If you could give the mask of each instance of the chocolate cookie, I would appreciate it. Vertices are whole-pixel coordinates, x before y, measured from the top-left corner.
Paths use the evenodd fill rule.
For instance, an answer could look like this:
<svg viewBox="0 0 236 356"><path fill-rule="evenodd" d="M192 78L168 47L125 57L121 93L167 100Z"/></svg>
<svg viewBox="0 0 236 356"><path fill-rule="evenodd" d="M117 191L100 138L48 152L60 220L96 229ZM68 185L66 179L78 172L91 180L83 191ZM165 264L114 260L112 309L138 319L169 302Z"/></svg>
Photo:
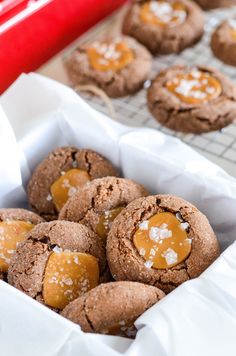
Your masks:
<svg viewBox="0 0 236 356"><path fill-rule="evenodd" d="M107 243L107 257L109 266L113 277L117 280L127 280L143 282L160 288L165 292L169 292L187 280L197 277L219 256L219 245L215 235L206 217L191 204L180 198L169 195L157 195L138 199L129 204L119 215L115 220L109 233Z"/></svg>
<svg viewBox="0 0 236 356"><path fill-rule="evenodd" d="M211 39L211 47L213 52L216 57L225 63L234 66L236 66L236 20L233 19L225 21L218 26L214 32Z"/></svg>
<svg viewBox="0 0 236 356"><path fill-rule="evenodd" d="M215 8L224 7L228 7L236 5L236 0L195 0L202 8L207 10Z"/></svg>
<svg viewBox="0 0 236 356"><path fill-rule="evenodd" d="M16 209L11 208L7 209L0 209L0 275L2 275L2 279L6 275L11 258L15 251L18 244L26 239L28 234L34 227L36 225L44 221L41 217L36 214L24 209Z"/></svg>
<svg viewBox="0 0 236 356"><path fill-rule="evenodd" d="M28 195L30 204L33 210L37 212L47 220L53 220L57 218L58 213L67 200L71 196L79 189L89 181L98 178L106 176L116 176L117 172L110 162L102 156L92 150L84 149L80 149L72 147L61 147L63 148L58 148L52 152L38 165L33 173L28 185Z"/></svg>
<svg viewBox="0 0 236 356"><path fill-rule="evenodd" d="M137 331L134 325L135 320L149 308L154 304L164 297L164 293L160 289L140 283L123 281L121 282L113 282L100 285L79 298L70 303L62 312L63 316L80 325L83 331L87 332L107 334L117 335L129 337L134 337Z"/></svg>
<svg viewBox="0 0 236 356"><path fill-rule="evenodd" d="M88 184L71 198L64 206L59 215L59 220L67 220L81 223L87 226L97 233L101 237L105 239L113 221L126 205L135 199L147 195L146 191L142 186L131 180L122 178L108 177L95 180Z"/></svg>
<svg viewBox="0 0 236 356"><path fill-rule="evenodd" d="M105 247L102 241L96 234L86 227L80 224L63 221L54 221L37 225L28 235L28 239L19 245L15 254L11 260L8 275L8 280L10 284L37 300L55 309L62 309L71 301L98 285L100 277L104 273L106 265Z"/></svg>
<svg viewBox="0 0 236 356"><path fill-rule="evenodd" d="M202 37L204 30L204 17L203 13L199 7L191 1L185 0L134 0L124 20L123 27L123 32L135 38L141 43L145 45L153 54L162 54L179 53L184 49L193 45Z"/></svg>
<svg viewBox="0 0 236 356"><path fill-rule="evenodd" d="M112 38L94 42L94 43L78 47L70 56L65 63L69 77L74 85L83 85L92 84L102 89L111 97L118 97L132 94L141 89L144 83L148 78L151 67L151 56L147 49L133 39L126 36L119 36L121 37Z"/></svg>
<svg viewBox="0 0 236 356"><path fill-rule="evenodd" d="M220 129L232 123L236 116L236 89L233 83L226 77L215 69L199 66L194 67L180 66L174 66L160 72L154 79L148 91L147 97L149 109L155 118L163 125L173 130L189 133L202 133Z"/></svg>

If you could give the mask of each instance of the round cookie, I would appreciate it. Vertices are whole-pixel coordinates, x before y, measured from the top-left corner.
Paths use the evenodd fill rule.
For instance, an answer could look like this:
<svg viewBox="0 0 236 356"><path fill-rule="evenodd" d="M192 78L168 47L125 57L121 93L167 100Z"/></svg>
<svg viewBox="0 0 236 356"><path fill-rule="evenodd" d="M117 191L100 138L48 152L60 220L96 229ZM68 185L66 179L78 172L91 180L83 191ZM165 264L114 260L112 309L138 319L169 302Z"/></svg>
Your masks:
<svg viewBox="0 0 236 356"><path fill-rule="evenodd" d="M128 280L141 282L155 286L167 293L186 281L199 276L219 255L219 245L215 235L206 217L191 204L180 198L169 195L157 195L138 199L129 204L119 215L115 220L109 233L107 241L107 258L111 273L116 280Z"/></svg>
<svg viewBox="0 0 236 356"><path fill-rule="evenodd" d="M195 0L202 8L206 10L222 7L228 7L236 5L236 0Z"/></svg>
<svg viewBox="0 0 236 356"><path fill-rule="evenodd" d="M123 178L107 177L95 180L88 184L71 198L64 206L59 215L59 220L67 220L81 223L87 226L97 233L102 238L105 240L113 221L123 208L132 201L137 198L148 195L144 187L131 180Z"/></svg>
<svg viewBox="0 0 236 356"><path fill-rule="evenodd" d="M56 149L52 152L37 166L32 175L27 188L29 201L33 210L45 218L45 220L54 220L57 218L58 212L70 196L71 196L79 189L89 181L100 177L118 175L116 170L109 161L99 154L89 149L80 149L73 147L62 147Z"/></svg>
<svg viewBox="0 0 236 356"><path fill-rule="evenodd" d="M36 226L28 235L28 239L18 246L17 250L11 261L8 273L8 282L12 285L35 299L52 308L58 309L62 309L71 301L99 284L99 280L105 271L106 263L105 247L101 239L93 232L83 225L71 222L63 221L51 221L53 222L42 223Z"/></svg>
<svg viewBox="0 0 236 356"><path fill-rule="evenodd" d="M213 68L198 66L194 67L180 66L174 66L161 71L153 80L147 94L148 107L153 116L163 125L173 130L180 131L186 133L193 133L198 134L211 131L218 130L232 123L236 116L236 88L232 82L225 76Z"/></svg>
<svg viewBox="0 0 236 356"><path fill-rule="evenodd" d="M151 68L151 56L147 49L133 39L126 36L115 37L97 41L91 44L78 47L70 56L65 63L69 77L74 85L94 85L105 91L108 96L113 97L119 97L135 93L142 88L143 84L148 78Z"/></svg>
<svg viewBox="0 0 236 356"><path fill-rule="evenodd" d="M164 297L164 293L160 289L140 283L134 282L120 281L122 282L113 282L100 285L79 298L70 303L61 313L63 316L80 325L82 330L86 332L107 334L131 337L135 337L137 331L134 325L135 320L154 304Z"/></svg>
<svg viewBox="0 0 236 356"><path fill-rule="evenodd" d="M149 49L154 54L163 54L178 53L186 48L191 46L198 42L202 36L204 31L204 15L201 9L194 2L187 0L145 0L134 0L123 22L123 32L135 38Z"/></svg>
<svg viewBox="0 0 236 356"><path fill-rule="evenodd" d="M234 66L236 66L236 20L233 19L225 21L218 26L214 32L211 39L211 47L213 52L216 57L225 63Z"/></svg>
<svg viewBox="0 0 236 356"><path fill-rule="evenodd" d="M2 280L6 276L9 266L10 260L15 252L16 248L18 244L26 239L28 234L34 227L36 225L44 221L44 219L32 212L24 209L12 208L5 209L0 209L0 280L2 274Z"/></svg>

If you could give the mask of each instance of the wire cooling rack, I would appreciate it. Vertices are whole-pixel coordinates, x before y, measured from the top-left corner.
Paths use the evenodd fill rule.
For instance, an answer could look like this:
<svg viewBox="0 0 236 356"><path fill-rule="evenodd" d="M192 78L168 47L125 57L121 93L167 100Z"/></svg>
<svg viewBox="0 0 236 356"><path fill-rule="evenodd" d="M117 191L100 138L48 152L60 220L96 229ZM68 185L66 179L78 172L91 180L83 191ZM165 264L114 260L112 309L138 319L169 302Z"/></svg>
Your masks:
<svg viewBox="0 0 236 356"><path fill-rule="evenodd" d="M113 105L116 113L115 120L130 126L144 126L153 128L172 136L178 137L184 142L193 147L198 151L220 165L233 175L236 176L236 122L227 127L222 130L200 135L177 133L160 125L152 116L147 108L146 101L146 88L134 95L112 100ZM200 42L193 47L187 49L178 55L167 55L154 58L151 78L155 76L160 70L174 64L187 64L192 65L196 64L209 65L218 69L232 79L236 84L236 68L224 64L215 58L211 52L209 45L211 34L215 27L224 19L236 16L236 7L230 9L216 10L206 13L206 17L205 34ZM112 33L119 31L121 20L125 9L123 9L107 20L101 23L81 37L70 49L70 51L79 44L88 43ZM82 97L86 99L93 107L102 112L107 113L107 108L101 98L86 93L81 93Z"/></svg>

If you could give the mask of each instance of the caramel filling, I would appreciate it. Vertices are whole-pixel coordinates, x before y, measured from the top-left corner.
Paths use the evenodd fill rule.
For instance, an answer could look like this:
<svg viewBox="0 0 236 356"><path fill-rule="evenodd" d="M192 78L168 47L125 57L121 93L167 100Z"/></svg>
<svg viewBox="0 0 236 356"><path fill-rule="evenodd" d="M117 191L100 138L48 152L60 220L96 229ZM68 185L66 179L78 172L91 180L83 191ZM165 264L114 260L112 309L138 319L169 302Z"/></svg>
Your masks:
<svg viewBox="0 0 236 356"><path fill-rule="evenodd" d="M185 260L189 255L191 251L191 239L188 238L187 231L190 225L186 222L181 222L174 214L167 212L156 214L148 220L144 221L140 224L138 229L135 233L133 239L134 244L140 254L144 259L146 268L167 269L177 265Z"/></svg>
<svg viewBox="0 0 236 356"><path fill-rule="evenodd" d="M88 173L84 170L73 168L66 172L58 179L52 184L51 189L51 193L52 199L55 205L57 210L60 211L70 197L86 184L89 180L90 182L90 177Z"/></svg>
<svg viewBox="0 0 236 356"><path fill-rule="evenodd" d="M134 321L127 321L123 320L119 322L118 322L106 329L101 332L102 334L106 334L120 336L125 337L134 338L137 332L137 330L134 324Z"/></svg>
<svg viewBox="0 0 236 356"><path fill-rule="evenodd" d="M0 272L7 272L9 265L10 260L16 249L18 244L26 239L29 232L34 226L34 225L28 222L22 221L4 221L0 223Z"/></svg>
<svg viewBox="0 0 236 356"><path fill-rule="evenodd" d="M112 224L114 220L122 210L124 208L122 207L118 207L104 212L100 217L99 222L96 228L96 231L99 236L105 240L110 230Z"/></svg>
<svg viewBox="0 0 236 356"><path fill-rule="evenodd" d="M153 25L157 25L163 27L167 26L172 27L179 25L185 22L187 15L187 10L185 6L177 1L171 4L166 1L159 0L161 1L155 0L157 1L152 1L146 2L141 6L140 15L141 20L145 23Z"/></svg>
<svg viewBox="0 0 236 356"><path fill-rule="evenodd" d="M221 83L218 80L208 73L206 73L196 69L189 72L177 74L173 79L168 80L166 84L166 88L172 93L176 95L182 102L189 104L199 104L206 103L220 96L222 91Z"/></svg>
<svg viewBox="0 0 236 356"><path fill-rule="evenodd" d="M134 55L133 51L129 48L127 44L119 40L115 40L114 42L110 42L106 41L102 42L96 42L87 49L87 55L91 66L96 70L105 72L110 70L114 72L120 70L129 64L134 60Z"/></svg>
<svg viewBox="0 0 236 356"><path fill-rule="evenodd" d="M69 252L53 252L48 259L43 282L43 299L47 305L58 309L62 309L70 302L98 285L99 279L99 269L97 259L93 256L85 253Z"/></svg>

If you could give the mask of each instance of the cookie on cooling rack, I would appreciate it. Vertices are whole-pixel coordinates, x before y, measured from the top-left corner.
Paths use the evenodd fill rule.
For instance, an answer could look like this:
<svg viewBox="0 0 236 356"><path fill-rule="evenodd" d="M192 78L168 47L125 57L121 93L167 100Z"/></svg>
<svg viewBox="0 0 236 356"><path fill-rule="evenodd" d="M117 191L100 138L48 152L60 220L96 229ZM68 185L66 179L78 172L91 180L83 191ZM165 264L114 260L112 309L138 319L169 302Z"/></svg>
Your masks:
<svg viewBox="0 0 236 356"><path fill-rule="evenodd" d="M61 310L70 302L95 287L100 283L100 279L106 271L106 262L105 247L101 239L93 232L83 225L76 223L64 221L54 221L39 224L28 234L28 238L23 243L19 245L10 263L8 274L8 280L10 284L22 291L31 297L52 308Z"/></svg>
<svg viewBox="0 0 236 356"><path fill-rule="evenodd" d="M28 184L28 196L31 208L46 219L44 220L53 220L57 218L58 213L70 197L88 182L94 179L106 176L115 176L118 174L116 170L108 160L99 154L89 149L80 149L73 147L62 147L56 149L52 152L37 166L32 175Z"/></svg>
<svg viewBox="0 0 236 356"><path fill-rule="evenodd" d="M236 0L195 0L202 8L207 10L215 8L224 7L228 7L236 5Z"/></svg>
<svg viewBox="0 0 236 356"><path fill-rule="evenodd" d="M70 303L62 312L63 316L80 325L83 331L88 332L123 336L126 337L134 338L137 331L134 325L135 320L155 303L156 303L166 295L158 288L135 282L122 281L120 282L113 282L100 285L84 295Z"/></svg>
<svg viewBox="0 0 236 356"><path fill-rule="evenodd" d="M232 123L236 116L236 87L228 78L213 68L209 68L200 66L193 67L183 66L172 66L160 72L154 79L148 91L147 97L149 110L158 121L163 125L173 130L180 131L186 133L194 133L198 134L211 131L218 130Z"/></svg>
<svg viewBox="0 0 236 356"><path fill-rule="evenodd" d="M65 65L70 79L74 85L94 85L102 89L109 97L119 97L128 95L136 92L141 89L144 83L148 78L151 67L151 56L147 49L135 40L126 36L120 36L113 38L109 38L101 40L76 48L71 54L65 62Z"/></svg>
<svg viewBox="0 0 236 356"><path fill-rule="evenodd" d="M178 53L187 47L194 45L202 37L204 30L204 15L201 9L194 2L187 0L134 0L123 22L123 32L126 34L135 38L149 49L154 54L163 54Z"/></svg>
<svg viewBox="0 0 236 356"><path fill-rule="evenodd" d="M211 40L211 47L213 52L216 57L225 63L234 66L236 66L236 20L234 19L229 19L220 24L216 29L213 34Z"/></svg>
<svg viewBox="0 0 236 356"><path fill-rule="evenodd" d="M107 246L107 257L109 266L114 279L119 280L127 280L136 281L156 286L165 292L169 292L184 282L201 274L219 255L219 245L215 235L206 217L195 206L180 198L169 195L156 195L137 199L129 204L119 215L115 220L108 235Z"/></svg>

